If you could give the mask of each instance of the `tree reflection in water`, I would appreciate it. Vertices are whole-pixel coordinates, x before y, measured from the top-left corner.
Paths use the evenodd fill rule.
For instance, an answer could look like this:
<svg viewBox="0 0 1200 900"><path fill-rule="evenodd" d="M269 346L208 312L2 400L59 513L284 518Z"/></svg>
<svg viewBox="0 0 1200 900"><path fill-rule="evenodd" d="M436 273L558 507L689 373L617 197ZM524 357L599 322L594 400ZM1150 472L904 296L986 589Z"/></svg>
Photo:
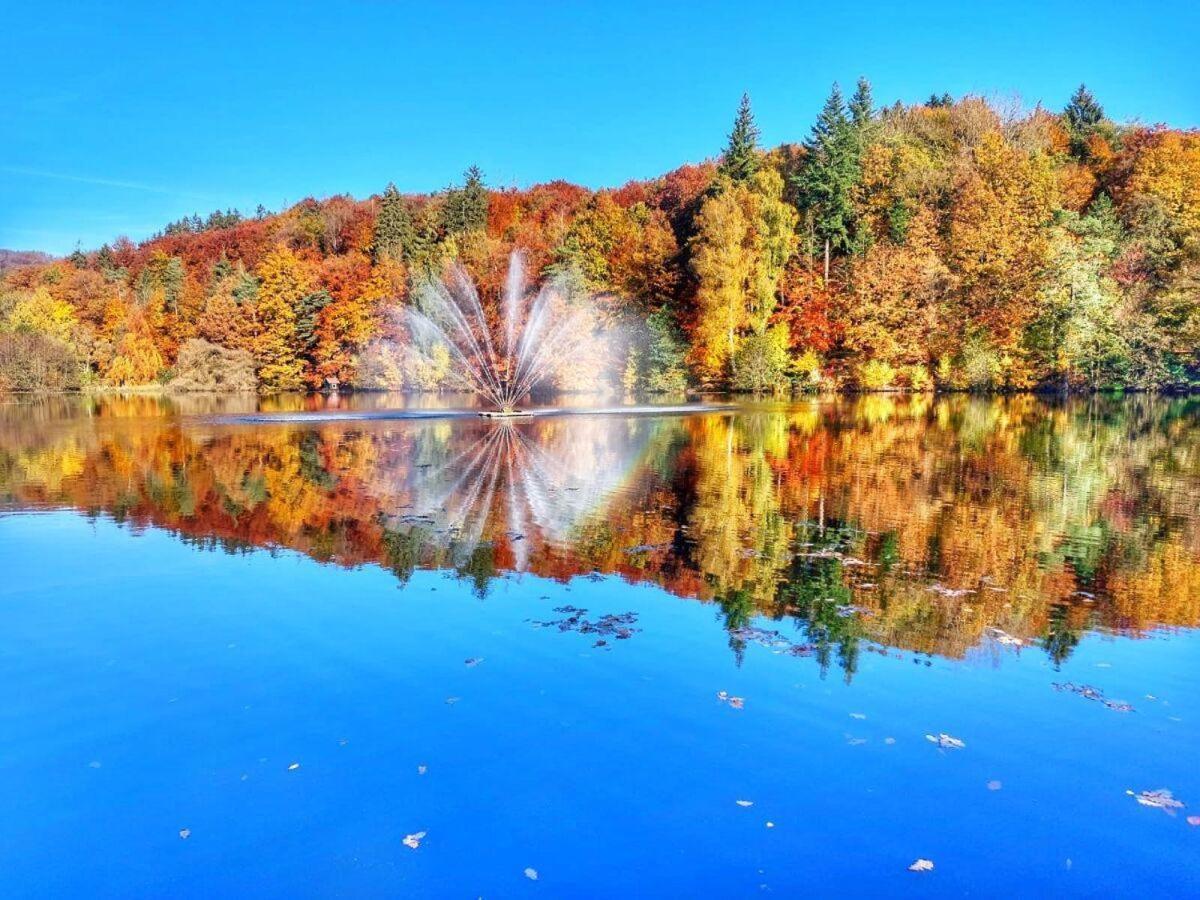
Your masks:
<svg viewBox="0 0 1200 900"><path fill-rule="evenodd" d="M772 628L760 617L796 623L794 641L821 664L851 676L863 651L961 656L1044 651L1056 664L1072 653L1082 634L1099 629L1140 636L1161 627L1200 625L1200 403L1166 398L1095 399L1050 404L1034 398L879 397L751 407L734 414L689 417L565 417L501 425L476 420L291 423L239 427L189 419L181 402L141 397L9 401L0 406L0 503L7 508L58 506L167 530L206 547L239 553L255 547L289 548L343 566L378 563L405 581L417 568L456 570L483 595L495 578L511 571L561 580L598 573L657 584L674 595L716 603L735 654ZM314 399L271 399L272 408L315 408ZM337 401L378 406L388 401L375 397Z"/></svg>

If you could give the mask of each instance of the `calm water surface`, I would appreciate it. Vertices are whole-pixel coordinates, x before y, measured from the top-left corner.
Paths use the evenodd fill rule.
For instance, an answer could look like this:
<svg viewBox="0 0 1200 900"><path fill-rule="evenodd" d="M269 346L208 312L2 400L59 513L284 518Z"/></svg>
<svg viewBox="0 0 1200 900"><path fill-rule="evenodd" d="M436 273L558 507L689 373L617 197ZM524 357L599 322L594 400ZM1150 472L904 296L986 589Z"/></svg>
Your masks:
<svg viewBox="0 0 1200 900"><path fill-rule="evenodd" d="M237 422L238 413L329 410L325 399L173 400L138 398L0 400L0 889L4 896L725 896L823 894L1123 895L1200 893L1200 727L1200 403L1146 398L1071 402L871 397L693 415L580 416L499 424L470 419ZM338 409L383 410L406 400L376 395L338 401ZM934 862L933 872L907 871L919 857Z"/></svg>

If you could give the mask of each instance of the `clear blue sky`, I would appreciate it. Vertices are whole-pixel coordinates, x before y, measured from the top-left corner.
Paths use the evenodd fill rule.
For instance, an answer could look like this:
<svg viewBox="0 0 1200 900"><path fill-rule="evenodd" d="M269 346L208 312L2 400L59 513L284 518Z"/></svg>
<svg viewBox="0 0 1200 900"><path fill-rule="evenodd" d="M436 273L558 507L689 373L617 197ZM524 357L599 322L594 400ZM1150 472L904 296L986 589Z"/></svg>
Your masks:
<svg viewBox="0 0 1200 900"><path fill-rule="evenodd" d="M233 206L246 210L343 192L365 197L393 180L404 191L438 190L477 162L493 185L524 185L559 178L598 187L650 176L719 152L741 92L750 92L765 144L803 139L833 80L849 85L862 73L872 80L878 102L922 101L932 92L1014 95L1058 109L1081 80L1087 82L1114 119L1200 126L1200 14L1193 3L1068 2L1064 0L994 4L976 13L955 2L765 3L326 3L260 2L186 4L161 2L112 4L11 3L0 29L0 247L68 253L79 240L86 249L123 234L140 240L181 215Z"/></svg>

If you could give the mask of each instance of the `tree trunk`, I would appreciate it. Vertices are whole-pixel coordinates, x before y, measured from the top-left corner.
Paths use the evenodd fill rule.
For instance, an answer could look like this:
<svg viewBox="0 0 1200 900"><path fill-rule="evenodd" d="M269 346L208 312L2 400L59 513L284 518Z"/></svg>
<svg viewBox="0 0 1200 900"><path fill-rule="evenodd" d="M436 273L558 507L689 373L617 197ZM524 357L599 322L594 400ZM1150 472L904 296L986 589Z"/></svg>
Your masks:
<svg viewBox="0 0 1200 900"><path fill-rule="evenodd" d="M828 286L830 271L830 241L827 237L825 241L824 252L824 273L825 289L828 290Z"/></svg>

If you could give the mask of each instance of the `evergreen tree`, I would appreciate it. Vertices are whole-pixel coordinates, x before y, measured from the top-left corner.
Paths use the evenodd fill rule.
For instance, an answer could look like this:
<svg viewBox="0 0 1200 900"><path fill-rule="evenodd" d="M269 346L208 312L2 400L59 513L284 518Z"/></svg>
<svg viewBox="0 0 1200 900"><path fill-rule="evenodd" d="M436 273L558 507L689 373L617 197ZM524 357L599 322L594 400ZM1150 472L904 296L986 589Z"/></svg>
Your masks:
<svg viewBox="0 0 1200 900"><path fill-rule="evenodd" d="M846 252L852 248L854 212L851 193L860 176L860 154L858 134L849 118L839 86L835 83L806 145L808 155L796 183L801 202L813 217L815 231L824 243L825 277L828 282L831 251L836 250Z"/></svg>
<svg viewBox="0 0 1200 900"><path fill-rule="evenodd" d="M374 242L374 256L377 261L387 258L396 259L407 259L411 257L415 240L415 232L411 214L407 204L394 185L389 183L382 196L380 211L376 222Z"/></svg>
<svg viewBox="0 0 1200 900"><path fill-rule="evenodd" d="M942 108L952 106L954 101L951 95L947 92L940 95L931 94L925 105L930 108Z"/></svg>
<svg viewBox="0 0 1200 900"><path fill-rule="evenodd" d="M448 191L444 209L444 227L448 234L459 234L486 228L489 203L487 191L483 179L483 174L477 166L471 166L464 174L464 185L460 188L453 188Z"/></svg>
<svg viewBox="0 0 1200 900"><path fill-rule="evenodd" d="M748 94L743 94L735 120L733 129L728 137L728 144L722 156L719 171L734 181L745 181L750 179L758 169L757 141L759 136L759 130L755 124Z"/></svg>
<svg viewBox="0 0 1200 900"><path fill-rule="evenodd" d="M854 94L849 105L850 118L853 125L860 130L866 128L872 121L874 114L874 107L871 86L868 80L864 77L860 77Z"/></svg>
<svg viewBox="0 0 1200 900"><path fill-rule="evenodd" d="M1089 155L1088 141L1097 131L1104 120L1104 111L1091 92L1082 83L1072 96L1063 114L1064 123L1070 135L1071 143L1071 152L1078 157L1085 158Z"/></svg>
<svg viewBox="0 0 1200 900"><path fill-rule="evenodd" d="M76 268L81 269L87 267L87 258L78 245L68 257L69 262Z"/></svg>

